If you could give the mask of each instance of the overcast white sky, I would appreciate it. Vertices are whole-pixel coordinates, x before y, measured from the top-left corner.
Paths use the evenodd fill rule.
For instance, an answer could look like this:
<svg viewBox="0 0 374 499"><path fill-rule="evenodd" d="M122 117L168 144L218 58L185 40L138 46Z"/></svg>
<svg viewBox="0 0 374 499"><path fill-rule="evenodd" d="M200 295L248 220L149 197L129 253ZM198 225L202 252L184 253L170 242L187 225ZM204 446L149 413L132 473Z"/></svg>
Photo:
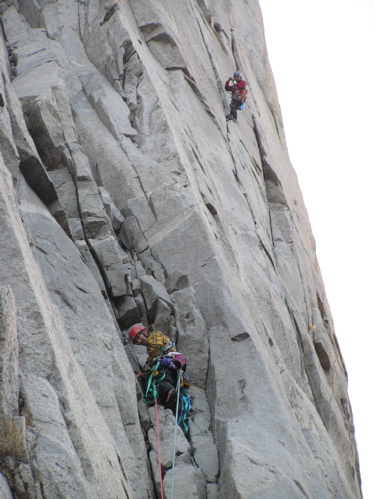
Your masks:
<svg viewBox="0 0 374 499"><path fill-rule="evenodd" d="M374 95L374 0L260 0L264 21L269 56L276 83L283 116L288 147L293 165L297 173L317 244L317 253L334 321L336 333L348 371L350 400L353 408L360 462L364 499L374 499L374 429L373 392L374 320L372 314L374 307L373 203L374 173L373 147Z"/></svg>

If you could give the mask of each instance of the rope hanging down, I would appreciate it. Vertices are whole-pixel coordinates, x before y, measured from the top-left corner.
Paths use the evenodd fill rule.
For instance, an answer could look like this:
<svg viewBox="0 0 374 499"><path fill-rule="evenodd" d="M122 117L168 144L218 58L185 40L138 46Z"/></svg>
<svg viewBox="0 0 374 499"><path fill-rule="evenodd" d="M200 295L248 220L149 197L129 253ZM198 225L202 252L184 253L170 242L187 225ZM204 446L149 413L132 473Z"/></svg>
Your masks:
<svg viewBox="0 0 374 499"><path fill-rule="evenodd" d="M191 400L187 388L183 387L183 372L181 369L177 371L178 375L176 388L177 392L176 403L174 431L173 457L172 464L171 494L170 499L174 499L174 484L175 480L174 473L175 468L177 427L179 424L185 435L188 433L190 422L188 418L189 413L192 407ZM151 405L155 404L156 433L157 443L157 461L159 474L160 488L160 498L164 499L164 495L162 473L161 446L159 428L158 398L157 384L161 382L165 377L165 373L159 372L160 361L157 361L152 371L148 377L147 386L144 395L142 399L144 403Z"/></svg>
<svg viewBox="0 0 374 499"><path fill-rule="evenodd" d="M160 491L161 499L164 499L163 482L162 471L161 450L160 438L159 429L158 406L157 397L155 400L155 411L156 427L157 449L157 459L159 474L160 487Z"/></svg>
<svg viewBox="0 0 374 499"><path fill-rule="evenodd" d="M182 371L180 370L178 371L177 392L176 413L174 428L174 435L173 452L172 469L171 490L171 496L170 494L171 499L175 498L174 497L174 471L175 467L176 445L176 438L177 426L179 422L179 410L180 388L180 383L182 375Z"/></svg>

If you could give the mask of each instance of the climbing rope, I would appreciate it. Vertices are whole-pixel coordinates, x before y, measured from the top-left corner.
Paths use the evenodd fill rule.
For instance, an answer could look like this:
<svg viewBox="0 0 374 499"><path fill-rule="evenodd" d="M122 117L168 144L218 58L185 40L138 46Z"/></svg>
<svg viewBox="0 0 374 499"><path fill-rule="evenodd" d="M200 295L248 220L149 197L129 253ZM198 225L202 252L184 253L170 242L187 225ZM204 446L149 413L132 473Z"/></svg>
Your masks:
<svg viewBox="0 0 374 499"><path fill-rule="evenodd" d="M174 485L175 479L174 475L176 452L176 434L178 424L182 429L185 435L188 432L190 422L188 416L192 406L187 388L183 387L181 391L181 379L183 379L183 370L178 370L176 406L174 432L173 456L172 467L171 492L170 498L173 499L174 495ZM165 377L165 372L159 371L160 361L157 361L148 377L146 389L143 398L142 397L143 402L149 405L155 404L156 431L157 447L157 459L159 474L161 499L164 499L163 483L162 476L161 445L160 441L159 426L158 405L157 396L158 398L157 384L161 382Z"/></svg>
<svg viewBox="0 0 374 499"><path fill-rule="evenodd" d="M155 400L155 410L156 428L157 450L157 460L159 472L160 489L161 499L164 499L163 483L162 472L161 449L160 439L159 428L158 406L157 398Z"/></svg>
<svg viewBox="0 0 374 499"><path fill-rule="evenodd" d="M174 471L175 467L176 445L176 435L178 423L179 400L180 396L180 382L182 375L182 371L180 370L178 371L177 392L177 397L175 417L174 432L173 454L172 467L171 491L170 498L173 499L174 497Z"/></svg>

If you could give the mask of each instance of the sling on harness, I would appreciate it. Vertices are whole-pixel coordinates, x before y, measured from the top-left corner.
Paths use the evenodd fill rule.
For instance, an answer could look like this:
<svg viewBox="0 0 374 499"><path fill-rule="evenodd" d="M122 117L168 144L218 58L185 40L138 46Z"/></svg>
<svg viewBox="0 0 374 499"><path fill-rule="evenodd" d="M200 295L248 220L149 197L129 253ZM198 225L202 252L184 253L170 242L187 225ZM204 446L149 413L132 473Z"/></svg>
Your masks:
<svg viewBox="0 0 374 499"><path fill-rule="evenodd" d="M145 394L142 399L143 402L149 405L154 404L156 399L158 395L157 388L157 384L161 382L165 377L165 373L157 371L160 365L160 361L157 361L152 371L148 377L147 385L146 389Z"/></svg>

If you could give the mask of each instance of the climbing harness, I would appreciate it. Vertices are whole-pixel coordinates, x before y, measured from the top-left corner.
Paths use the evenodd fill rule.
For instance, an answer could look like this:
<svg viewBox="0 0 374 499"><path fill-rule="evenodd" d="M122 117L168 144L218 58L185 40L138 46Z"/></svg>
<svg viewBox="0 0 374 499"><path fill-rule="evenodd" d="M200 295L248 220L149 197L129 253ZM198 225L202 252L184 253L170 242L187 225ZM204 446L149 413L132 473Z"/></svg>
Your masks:
<svg viewBox="0 0 374 499"><path fill-rule="evenodd" d="M187 388L182 386L186 384L183 380L183 375L182 371L178 371L178 389L177 398L176 421L186 435L189 429L190 423L188 416L192 406L191 400ZM151 405L155 403L158 397L157 386L165 377L165 373L158 371L160 365L160 361L157 361L154 367L148 378L146 390L142 399L144 403Z"/></svg>
<svg viewBox="0 0 374 499"><path fill-rule="evenodd" d="M188 433L190 422L188 418L189 413L192 407L191 400L187 388L183 385L189 385L189 383L183 380L183 374L180 369L178 372L178 387L177 399L176 420L178 424L183 430L184 434ZM155 403L158 397L157 386L165 377L165 372L159 371L160 361L157 361L148 378L146 390L142 399L144 403L151 405Z"/></svg>
<svg viewBox="0 0 374 499"><path fill-rule="evenodd" d="M155 400L155 411L156 427L157 449L157 459L159 474L160 487L160 491L161 499L165 498L164 497L163 485L162 470L161 452L161 448L159 430L158 406L157 399L157 397Z"/></svg>

